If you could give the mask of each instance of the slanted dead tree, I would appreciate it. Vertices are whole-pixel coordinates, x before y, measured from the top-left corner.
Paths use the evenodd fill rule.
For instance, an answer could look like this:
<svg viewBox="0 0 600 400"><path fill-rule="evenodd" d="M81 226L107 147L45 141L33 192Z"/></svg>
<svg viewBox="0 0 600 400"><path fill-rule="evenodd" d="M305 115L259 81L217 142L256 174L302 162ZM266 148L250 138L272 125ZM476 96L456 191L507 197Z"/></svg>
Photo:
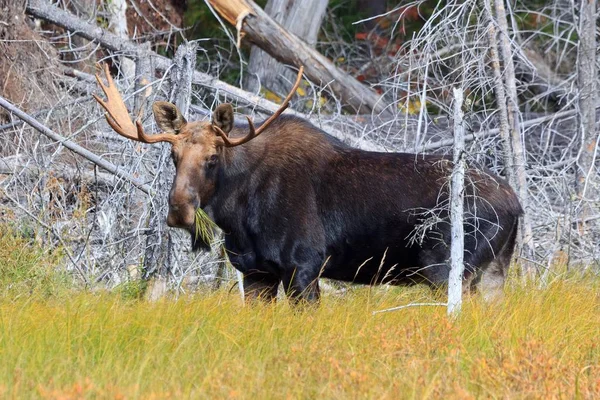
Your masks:
<svg viewBox="0 0 600 400"><path fill-rule="evenodd" d="M151 187L122 170L112 163L103 159L92 152L53 131L20 109L4 98L0 96L0 106L9 112L14 114L19 118L34 128L39 132L77 154L83 157L113 174L130 182L139 189L148 194L153 193Z"/></svg>
<svg viewBox="0 0 600 400"><path fill-rule="evenodd" d="M377 93L338 68L329 60L314 49L308 46L294 35L286 31L251 0L206 0L220 15L237 29L239 38L247 38L274 58L285 64L293 65L297 68L304 65L306 76L312 81L321 86L326 86L342 103L358 113L388 113L385 103Z"/></svg>
<svg viewBox="0 0 600 400"><path fill-rule="evenodd" d="M131 41L119 37L114 34L84 20L43 0L28 0L26 12L36 18L42 19L99 44L104 48L119 55L125 54L135 58L141 49L145 51L147 56L151 56L156 69L165 72L173 65L171 60L154 52L150 52ZM209 75L196 70L193 74L193 83L206 88L212 91L234 97L245 104L253 106L260 111L275 112L279 108L277 104L229 84ZM348 142L362 149L374 151L387 151L386 147L358 137L349 135L328 125L323 124L318 120L314 122L328 133L343 141ZM288 112L302 117L311 118L303 114L290 110ZM71 73L80 76L85 76L84 73L70 69ZM370 90L357 82L362 89Z"/></svg>
<svg viewBox="0 0 600 400"><path fill-rule="evenodd" d="M314 48L317 40L317 36L328 4L328 0L305 0L301 1L289 0L269 0L265 7L265 12L270 16L288 32L294 34L308 46ZM253 46L250 52L247 75L245 81L245 89L256 93L262 86L283 98L288 92L295 79L295 74L283 65L256 46Z"/></svg>

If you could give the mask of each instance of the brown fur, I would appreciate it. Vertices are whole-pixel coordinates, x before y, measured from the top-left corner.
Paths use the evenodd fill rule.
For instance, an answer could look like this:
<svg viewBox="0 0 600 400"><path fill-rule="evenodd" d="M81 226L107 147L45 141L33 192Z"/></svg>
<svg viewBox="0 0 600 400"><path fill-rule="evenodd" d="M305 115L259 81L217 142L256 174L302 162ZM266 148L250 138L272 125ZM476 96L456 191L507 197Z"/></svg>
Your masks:
<svg viewBox="0 0 600 400"><path fill-rule="evenodd" d="M156 121L163 130L177 133L179 139L173 143L172 151L176 172L169 198L168 225L190 230L194 248L206 247L194 234L195 210L201 206L225 232L225 245L233 264L244 273L244 284L250 297L275 298L278 284L283 281L286 292L296 299L316 300L319 296L318 276L369 284L383 283L410 284L422 282L435 286L446 283L448 276L448 251L450 237L447 206L448 178L452 169L452 161L439 156L396 153L373 153L350 148L301 119L281 115L257 137L234 147L235 139L248 136L248 125L233 125L233 111L230 105L219 105L210 122L182 122L177 110L166 103L155 107ZM465 284L495 294L502 288L514 246L517 224L521 208L514 193L503 179L494 176L488 171L468 169L465 195ZM437 219L416 243L408 240L411 236L437 206Z"/></svg>

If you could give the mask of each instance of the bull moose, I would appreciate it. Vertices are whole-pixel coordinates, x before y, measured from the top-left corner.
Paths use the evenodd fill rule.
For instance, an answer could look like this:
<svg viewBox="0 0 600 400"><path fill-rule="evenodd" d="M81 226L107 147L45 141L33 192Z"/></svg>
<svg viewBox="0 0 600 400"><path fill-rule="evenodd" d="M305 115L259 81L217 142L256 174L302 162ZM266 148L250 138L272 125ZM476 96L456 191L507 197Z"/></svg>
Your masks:
<svg viewBox="0 0 600 400"><path fill-rule="evenodd" d="M280 281L293 301L316 301L319 297L318 277L364 284L405 284L426 283L434 287L447 282L450 236L447 183L453 162L441 156L401 153L370 152L352 148L298 117L282 115L301 79L301 70L294 87L279 109L257 128L248 116L246 124L235 124L232 104L221 104L214 110L211 121L187 122L175 105L161 101L153 103L154 119L163 133L147 135L138 120L134 125L105 64L106 84L96 75L99 84L107 97L106 101L94 96L107 112L106 119L115 132L129 139L146 143L169 142L172 147L172 157L176 170L169 196L168 225L189 230L194 250L209 246L195 233L196 209L202 208L224 232L226 250L233 265L243 273L245 294L251 298L275 299ZM522 210L515 194L505 180L481 169L469 168L465 196L465 260L464 288L480 290L486 296L493 296L502 290L514 248L518 222Z"/></svg>

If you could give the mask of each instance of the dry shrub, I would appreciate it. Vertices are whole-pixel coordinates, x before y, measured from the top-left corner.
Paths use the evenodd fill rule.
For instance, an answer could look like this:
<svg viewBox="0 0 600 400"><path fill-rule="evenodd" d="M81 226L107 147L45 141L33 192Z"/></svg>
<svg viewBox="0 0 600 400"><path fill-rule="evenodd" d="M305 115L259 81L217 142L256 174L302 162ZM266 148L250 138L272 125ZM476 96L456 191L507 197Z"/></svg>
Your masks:
<svg viewBox="0 0 600 400"><path fill-rule="evenodd" d="M35 111L41 108L50 107L55 103L59 96L53 83L53 72L57 67L57 50L32 29L25 13L25 1L16 2L12 0L0 0L0 13L1 17L0 30L0 73L1 95L25 110ZM8 115L4 109L0 109L0 121L7 119Z"/></svg>

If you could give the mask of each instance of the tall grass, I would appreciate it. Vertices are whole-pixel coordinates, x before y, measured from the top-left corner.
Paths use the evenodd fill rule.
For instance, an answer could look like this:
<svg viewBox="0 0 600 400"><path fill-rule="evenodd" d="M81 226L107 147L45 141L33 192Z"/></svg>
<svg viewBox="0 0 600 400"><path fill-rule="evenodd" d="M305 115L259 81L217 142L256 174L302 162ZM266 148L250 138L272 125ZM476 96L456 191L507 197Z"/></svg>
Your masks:
<svg viewBox="0 0 600 400"><path fill-rule="evenodd" d="M27 296L51 296L63 291L70 286L70 280L68 275L57 271L55 265L62 256L61 251L48 252L44 251L41 246L30 238L22 236L20 232L0 224L0 298Z"/></svg>
<svg viewBox="0 0 600 400"><path fill-rule="evenodd" d="M452 322L441 307L416 307L372 316L373 311L415 301L431 301L432 294L425 288L353 289L343 296L325 295L319 307L297 311L284 302L243 306L236 293L224 291L150 303L104 292L67 291L52 295L0 296L0 398L258 398L263 399L314 398L598 398L600 394L600 279L580 276L556 280L543 290L513 284L508 287L505 300L498 304L484 305L477 296L466 300L461 316Z"/></svg>

